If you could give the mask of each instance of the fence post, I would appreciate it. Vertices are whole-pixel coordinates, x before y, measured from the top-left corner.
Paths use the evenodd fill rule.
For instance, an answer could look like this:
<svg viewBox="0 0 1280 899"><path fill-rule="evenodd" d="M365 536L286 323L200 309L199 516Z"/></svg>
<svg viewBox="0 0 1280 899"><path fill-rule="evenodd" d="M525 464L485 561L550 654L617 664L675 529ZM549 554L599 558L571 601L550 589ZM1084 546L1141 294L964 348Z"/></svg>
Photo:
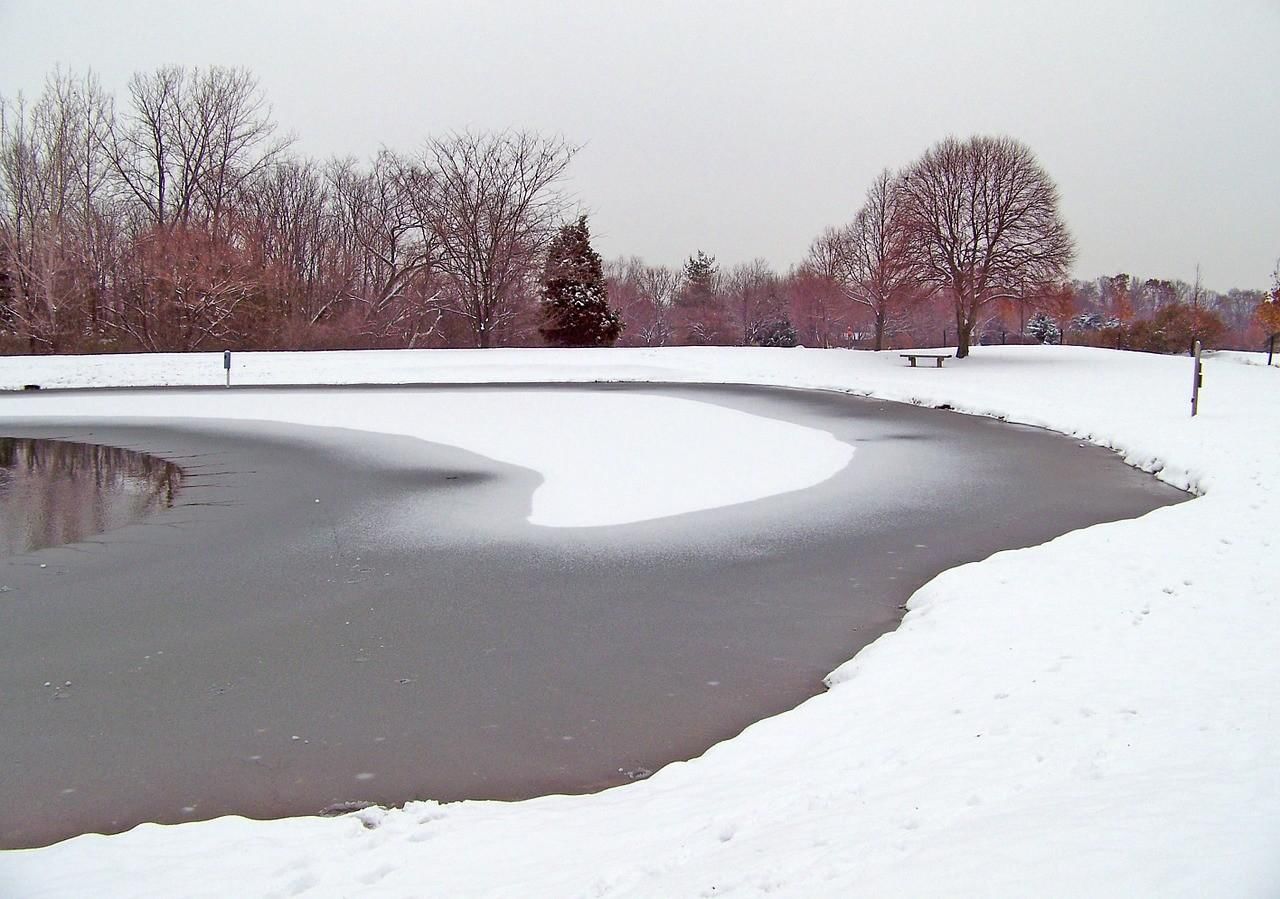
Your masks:
<svg viewBox="0 0 1280 899"><path fill-rule="evenodd" d="M1192 417L1196 416L1198 412L1198 396L1202 381L1201 352L1201 344L1199 340L1194 342L1193 350L1193 380L1191 402L1191 413Z"/></svg>

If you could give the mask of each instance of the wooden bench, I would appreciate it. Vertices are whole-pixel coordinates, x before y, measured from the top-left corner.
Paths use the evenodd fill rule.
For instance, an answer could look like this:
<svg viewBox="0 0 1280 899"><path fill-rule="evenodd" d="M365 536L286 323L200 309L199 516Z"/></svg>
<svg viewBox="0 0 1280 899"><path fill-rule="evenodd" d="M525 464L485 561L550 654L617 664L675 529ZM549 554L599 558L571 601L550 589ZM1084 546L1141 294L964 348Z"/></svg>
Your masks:
<svg viewBox="0 0 1280 899"><path fill-rule="evenodd" d="M917 367L917 359L934 359L936 363L935 367L942 368L945 359L952 358L951 354L908 353L907 353L902 353L900 356L909 360L909 367Z"/></svg>

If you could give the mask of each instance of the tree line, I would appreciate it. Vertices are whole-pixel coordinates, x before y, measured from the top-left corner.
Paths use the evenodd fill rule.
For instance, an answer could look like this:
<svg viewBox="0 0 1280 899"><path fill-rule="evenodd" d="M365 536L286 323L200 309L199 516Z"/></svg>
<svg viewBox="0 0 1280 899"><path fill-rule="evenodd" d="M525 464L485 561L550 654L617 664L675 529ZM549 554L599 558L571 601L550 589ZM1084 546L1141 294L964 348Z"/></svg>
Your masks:
<svg viewBox="0 0 1280 899"><path fill-rule="evenodd" d="M120 104L92 78L55 73L36 103L6 102L0 109L0 321L12 349L40 352L106 349L193 350L217 345L276 347L340 345L364 346L491 345L525 327L530 289L567 202L557 188L575 149L562 140L526 132L462 133L428 139L416 153L381 152L366 166L352 159L317 160L296 157L273 121L257 80L243 69L170 67L134 75Z"/></svg>
<svg viewBox="0 0 1280 899"><path fill-rule="evenodd" d="M820 234L803 262L782 273L760 260L724 269L700 249L679 268L649 265L635 257L601 263L562 183L577 148L560 138L522 131L456 133L429 138L411 153L385 149L370 160L303 158L280 131L257 79L245 69L215 67L167 67L134 75L121 98L110 96L94 77L54 72L36 100L0 100L0 352L181 351L220 348L314 348L675 344L873 346L949 342L966 352L971 342L1052 339L1148 347L1179 317L1162 310L1189 307L1194 324L1220 318L1219 340L1248 346L1261 341L1260 291L1213 292L1175 282L1117 276L1084 283L1065 280L1074 245L1058 213L1057 188L1028 148L1009 138L946 139L899 173L882 172L851 222Z"/></svg>

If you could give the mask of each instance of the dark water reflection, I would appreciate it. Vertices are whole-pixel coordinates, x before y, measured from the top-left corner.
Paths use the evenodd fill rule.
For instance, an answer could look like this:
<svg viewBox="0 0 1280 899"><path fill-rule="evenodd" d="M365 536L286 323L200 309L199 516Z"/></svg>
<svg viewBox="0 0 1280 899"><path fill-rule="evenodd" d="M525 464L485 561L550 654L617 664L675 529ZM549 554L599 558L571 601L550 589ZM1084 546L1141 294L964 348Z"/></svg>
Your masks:
<svg viewBox="0 0 1280 899"><path fill-rule="evenodd" d="M76 542L96 534L137 521L148 514L172 506L182 478L178 466L151 455L114 447L58 440L0 437L0 556L11 556L37 549Z"/></svg>

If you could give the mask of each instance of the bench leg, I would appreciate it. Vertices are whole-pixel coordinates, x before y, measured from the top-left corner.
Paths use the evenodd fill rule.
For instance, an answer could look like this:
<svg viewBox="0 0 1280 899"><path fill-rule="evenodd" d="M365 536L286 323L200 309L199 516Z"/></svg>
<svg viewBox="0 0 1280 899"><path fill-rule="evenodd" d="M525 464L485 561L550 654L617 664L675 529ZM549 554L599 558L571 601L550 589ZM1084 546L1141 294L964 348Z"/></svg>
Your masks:
<svg viewBox="0 0 1280 899"><path fill-rule="evenodd" d="M938 357L935 361L936 361L936 367L941 368L943 367L943 361L944 361L942 357Z"/></svg>
<svg viewBox="0 0 1280 899"><path fill-rule="evenodd" d="M909 367L916 367L916 357L908 357L909 363Z"/></svg>

